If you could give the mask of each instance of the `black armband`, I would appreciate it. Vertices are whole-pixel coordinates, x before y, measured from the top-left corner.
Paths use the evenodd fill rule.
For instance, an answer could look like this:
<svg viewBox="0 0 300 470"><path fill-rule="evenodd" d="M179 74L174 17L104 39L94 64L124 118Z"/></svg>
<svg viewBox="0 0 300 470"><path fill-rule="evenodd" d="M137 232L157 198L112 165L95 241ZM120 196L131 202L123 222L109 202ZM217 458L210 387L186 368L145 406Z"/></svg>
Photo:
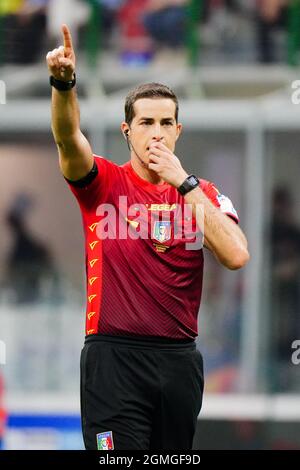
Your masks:
<svg viewBox="0 0 300 470"><path fill-rule="evenodd" d="M64 177L67 182L71 185L75 187L82 188L89 185L95 178L98 174L98 168L96 163L94 160L94 164L93 167L89 173L84 177L78 180L73 181L68 179L65 177Z"/></svg>

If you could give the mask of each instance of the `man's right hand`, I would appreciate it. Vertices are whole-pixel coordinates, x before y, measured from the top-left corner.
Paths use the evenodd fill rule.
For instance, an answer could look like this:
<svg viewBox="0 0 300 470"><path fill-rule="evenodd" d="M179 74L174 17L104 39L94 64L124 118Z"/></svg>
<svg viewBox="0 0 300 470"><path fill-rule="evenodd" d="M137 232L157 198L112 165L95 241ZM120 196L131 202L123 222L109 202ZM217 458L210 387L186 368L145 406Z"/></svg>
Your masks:
<svg viewBox="0 0 300 470"><path fill-rule="evenodd" d="M50 73L55 79L64 81L68 81L72 80L74 75L76 58L72 43L72 39L70 31L66 24L62 24L62 30L64 45L57 48L49 52L46 57L48 68Z"/></svg>
<svg viewBox="0 0 300 470"><path fill-rule="evenodd" d="M68 179L74 181L78 180L86 176L92 169L94 162L92 150L88 141L80 129L80 123L79 108L76 93L68 92L64 92L60 93L55 91L52 95L51 101L52 103L52 130L59 154L59 162L62 173ZM50 74L57 80L68 81L74 79L75 65L75 54L73 48L71 35L68 27L64 23L62 27L63 41L63 45L51 51L47 55L47 63Z"/></svg>

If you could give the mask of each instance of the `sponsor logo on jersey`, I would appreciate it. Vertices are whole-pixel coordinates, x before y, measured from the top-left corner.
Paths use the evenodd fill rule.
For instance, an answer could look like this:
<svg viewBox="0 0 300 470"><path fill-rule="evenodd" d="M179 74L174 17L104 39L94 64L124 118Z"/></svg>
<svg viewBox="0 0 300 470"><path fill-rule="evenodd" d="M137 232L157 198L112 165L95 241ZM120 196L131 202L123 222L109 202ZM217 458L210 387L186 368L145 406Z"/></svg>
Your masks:
<svg viewBox="0 0 300 470"><path fill-rule="evenodd" d="M154 246L157 252L164 253L167 249L171 248L169 246L157 244L158 243L153 243Z"/></svg>
<svg viewBox="0 0 300 470"><path fill-rule="evenodd" d="M173 204L146 204L147 209L151 211L168 211L175 210L177 205L175 203Z"/></svg>
<svg viewBox="0 0 300 470"><path fill-rule="evenodd" d="M113 440L112 431L108 431L108 432L99 433L96 435L97 443L97 449L100 450L114 450L114 445Z"/></svg>

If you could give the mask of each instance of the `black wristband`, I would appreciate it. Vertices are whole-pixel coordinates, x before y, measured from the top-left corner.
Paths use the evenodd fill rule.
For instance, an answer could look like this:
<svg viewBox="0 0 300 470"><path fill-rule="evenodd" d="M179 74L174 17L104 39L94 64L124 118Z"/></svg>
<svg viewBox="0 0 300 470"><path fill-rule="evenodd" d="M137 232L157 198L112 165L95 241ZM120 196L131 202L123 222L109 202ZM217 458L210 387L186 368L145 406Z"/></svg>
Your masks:
<svg viewBox="0 0 300 470"><path fill-rule="evenodd" d="M72 89L75 86L76 82L76 75L74 72L74 77L72 80L66 81L59 80L55 78L51 75L50 78L50 85L60 91L68 91Z"/></svg>

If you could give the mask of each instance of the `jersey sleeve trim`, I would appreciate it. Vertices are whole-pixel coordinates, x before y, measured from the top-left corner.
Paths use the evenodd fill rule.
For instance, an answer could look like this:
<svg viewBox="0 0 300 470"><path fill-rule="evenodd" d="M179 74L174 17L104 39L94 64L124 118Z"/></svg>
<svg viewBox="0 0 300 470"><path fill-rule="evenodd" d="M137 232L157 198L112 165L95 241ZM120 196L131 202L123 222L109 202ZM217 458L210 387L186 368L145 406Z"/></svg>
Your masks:
<svg viewBox="0 0 300 470"><path fill-rule="evenodd" d="M205 194L217 208L219 208L221 212L225 214L232 219L235 223L239 224L239 217L231 201L228 197L223 194L221 194L217 187L211 182L206 180L200 179L200 186Z"/></svg>

